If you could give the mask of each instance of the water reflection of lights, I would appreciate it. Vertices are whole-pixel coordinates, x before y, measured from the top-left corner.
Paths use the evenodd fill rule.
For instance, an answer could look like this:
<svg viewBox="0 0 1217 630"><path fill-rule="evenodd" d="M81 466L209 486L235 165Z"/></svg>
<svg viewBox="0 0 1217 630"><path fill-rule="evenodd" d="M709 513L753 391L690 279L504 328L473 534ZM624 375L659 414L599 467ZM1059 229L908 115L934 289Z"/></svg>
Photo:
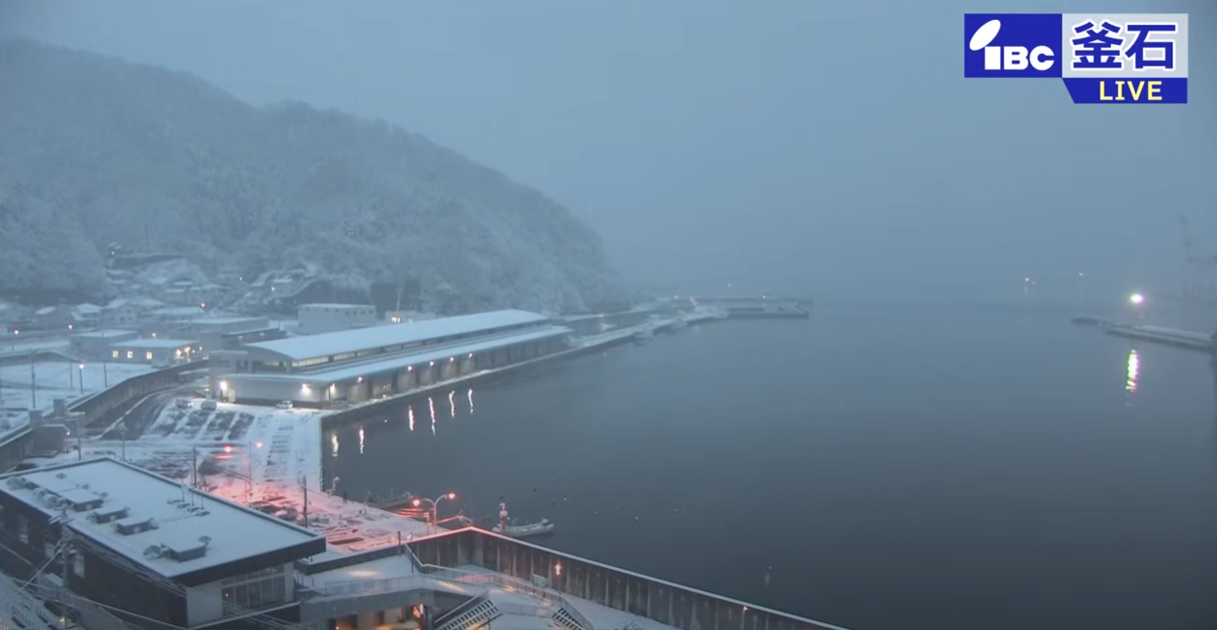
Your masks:
<svg viewBox="0 0 1217 630"><path fill-rule="evenodd" d="M1129 353L1127 361L1126 391L1132 393L1137 390L1140 367L1140 363L1139 356L1134 348Z"/></svg>
<svg viewBox="0 0 1217 630"><path fill-rule="evenodd" d="M332 457L337 457L339 450L339 438L337 434L332 432L330 435L331 439L331 451Z"/></svg>
<svg viewBox="0 0 1217 630"><path fill-rule="evenodd" d="M365 432L364 427L361 426L358 431L359 445L359 450L360 454L364 454L365 444Z"/></svg>
<svg viewBox="0 0 1217 630"><path fill-rule="evenodd" d="M456 390L451 390L449 394L448 399L450 406L450 416L454 418L456 417L455 391Z"/></svg>
<svg viewBox="0 0 1217 630"><path fill-rule="evenodd" d="M433 398L429 396L428 400L430 413L431 423L431 428L434 436L436 431L436 415Z"/></svg>
<svg viewBox="0 0 1217 630"><path fill-rule="evenodd" d="M415 427L415 422L414 413L412 405L408 405L408 412L409 430L413 431Z"/></svg>
<svg viewBox="0 0 1217 630"><path fill-rule="evenodd" d="M468 391L467 396L469 404L469 412L472 416L473 410L473 391L471 387Z"/></svg>

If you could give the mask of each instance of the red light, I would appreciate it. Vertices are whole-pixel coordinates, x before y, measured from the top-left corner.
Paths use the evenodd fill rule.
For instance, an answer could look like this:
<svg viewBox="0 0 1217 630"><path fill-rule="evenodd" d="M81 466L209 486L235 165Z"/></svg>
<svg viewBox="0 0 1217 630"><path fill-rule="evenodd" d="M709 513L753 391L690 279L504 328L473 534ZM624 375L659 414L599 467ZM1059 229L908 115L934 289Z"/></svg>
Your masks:
<svg viewBox="0 0 1217 630"><path fill-rule="evenodd" d="M226 453L231 453L232 451L232 446L230 445L225 445L222 450Z"/></svg>
<svg viewBox="0 0 1217 630"><path fill-rule="evenodd" d="M456 494L457 493L451 492L447 494L447 498L450 500L454 500L456 498Z"/></svg>
<svg viewBox="0 0 1217 630"><path fill-rule="evenodd" d="M418 499L413 499L411 504L415 507L419 507L421 505L421 501Z"/></svg>
<svg viewBox="0 0 1217 630"><path fill-rule="evenodd" d="M412 616L416 619L422 619L423 613L421 605L414 605L412 608Z"/></svg>

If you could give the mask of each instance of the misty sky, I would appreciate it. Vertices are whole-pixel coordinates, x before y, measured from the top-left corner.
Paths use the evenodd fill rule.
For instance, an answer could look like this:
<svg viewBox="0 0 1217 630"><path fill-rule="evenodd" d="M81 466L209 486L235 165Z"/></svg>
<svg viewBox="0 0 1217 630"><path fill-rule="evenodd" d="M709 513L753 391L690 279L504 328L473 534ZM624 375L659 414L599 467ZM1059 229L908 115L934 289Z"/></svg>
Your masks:
<svg viewBox="0 0 1217 630"><path fill-rule="evenodd" d="M0 31L191 72L256 105L290 98L398 123L548 193L598 230L626 278L703 289L726 285L839 299L998 299L1020 295L1023 275L1038 276L1042 292L1073 298L1078 270L1091 278L1089 291L1121 295L1130 288L1179 292L1183 254L1176 214L1191 214L1200 243L1217 251L1217 3L1212 0L1080 0L674 1L326 2L244 0L60 2L39 1L0 7ZM1191 14L1190 105L1158 107L1074 106L1059 82L962 80L961 35L963 12L1024 11L1187 12Z"/></svg>

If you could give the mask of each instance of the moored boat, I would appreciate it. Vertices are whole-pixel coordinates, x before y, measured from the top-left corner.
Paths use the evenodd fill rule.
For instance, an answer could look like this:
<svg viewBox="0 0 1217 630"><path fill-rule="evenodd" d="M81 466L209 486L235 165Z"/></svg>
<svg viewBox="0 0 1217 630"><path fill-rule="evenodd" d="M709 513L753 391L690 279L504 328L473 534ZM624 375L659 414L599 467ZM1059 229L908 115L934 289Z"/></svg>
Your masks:
<svg viewBox="0 0 1217 630"><path fill-rule="evenodd" d="M504 532L503 524L497 525L490 531L514 538L523 538L544 535L553 533L554 529L554 523L543 517L539 522L520 525L507 525Z"/></svg>

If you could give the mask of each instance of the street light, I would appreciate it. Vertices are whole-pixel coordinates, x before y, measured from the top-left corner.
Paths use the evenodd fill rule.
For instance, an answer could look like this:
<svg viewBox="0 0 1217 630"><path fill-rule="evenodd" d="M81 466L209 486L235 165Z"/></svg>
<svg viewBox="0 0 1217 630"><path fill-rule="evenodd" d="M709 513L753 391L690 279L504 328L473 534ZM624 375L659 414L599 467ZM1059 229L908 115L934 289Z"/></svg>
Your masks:
<svg viewBox="0 0 1217 630"><path fill-rule="evenodd" d="M438 503L444 499L451 500L456 500L456 492L449 492L434 499L418 498L413 499L412 504L415 507L420 507L424 501L430 505L432 523L438 528Z"/></svg>
<svg viewBox="0 0 1217 630"><path fill-rule="evenodd" d="M1146 299L1144 295L1138 292L1130 294L1129 301L1136 312L1139 320L1143 321L1145 316L1145 305Z"/></svg>
<svg viewBox="0 0 1217 630"><path fill-rule="evenodd" d="M84 391L83 390L83 370L84 366L83 362L78 363L79 373L79 380L78 378L79 384L80 392L83 396Z"/></svg>

